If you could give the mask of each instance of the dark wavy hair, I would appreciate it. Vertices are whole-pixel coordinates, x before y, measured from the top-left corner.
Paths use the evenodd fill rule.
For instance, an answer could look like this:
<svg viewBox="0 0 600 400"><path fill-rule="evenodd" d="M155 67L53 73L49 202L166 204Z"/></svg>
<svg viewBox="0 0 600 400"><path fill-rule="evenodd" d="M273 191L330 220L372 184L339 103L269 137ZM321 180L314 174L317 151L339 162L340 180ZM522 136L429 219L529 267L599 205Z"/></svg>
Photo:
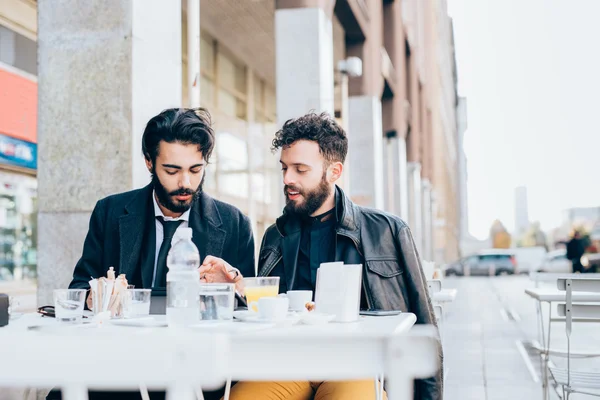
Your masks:
<svg viewBox="0 0 600 400"><path fill-rule="evenodd" d="M214 148L215 138L210 114L205 108L171 108L163 111L148 122L144 131L142 139L142 151L145 158L154 164L158 154L160 141L164 141L168 143L180 143L186 145L197 145L199 150L207 164Z"/></svg>
<svg viewBox="0 0 600 400"><path fill-rule="evenodd" d="M279 131L276 132L275 137L272 142L272 151L289 146L299 140L307 140L316 142L319 146L321 152L327 163L336 162L340 162L344 163L348 150L348 141L346 133L338 123L328 114L324 112L319 114L312 112L297 118L287 120Z"/></svg>

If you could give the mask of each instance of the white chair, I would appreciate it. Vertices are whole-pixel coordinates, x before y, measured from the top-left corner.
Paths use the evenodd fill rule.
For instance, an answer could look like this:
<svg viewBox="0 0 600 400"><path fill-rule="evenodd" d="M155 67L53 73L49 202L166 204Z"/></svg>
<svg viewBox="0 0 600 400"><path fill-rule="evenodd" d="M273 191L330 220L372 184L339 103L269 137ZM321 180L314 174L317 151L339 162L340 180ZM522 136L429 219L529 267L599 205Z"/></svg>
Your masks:
<svg viewBox="0 0 600 400"><path fill-rule="evenodd" d="M558 289L566 291L566 304L558 304L558 314L565 318L566 325L567 347L567 353L552 352L553 355L566 356L567 360L567 368L550 367L550 372L556 383L562 387L563 393L563 399L569 400L571 393L580 393L600 397L600 392L590 392L587 390L600 390L600 373L572 370L571 367L571 359L576 358L571 352L571 342L570 344L573 322L577 319L584 319L595 322L600 322L600 305L596 304L573 304L572 297L572 292L600 292L600 279L587 279L582 277L577 279L573 278L561 278L557 280ZM600 354L587 353L587 357L600 357Z"/></svg>

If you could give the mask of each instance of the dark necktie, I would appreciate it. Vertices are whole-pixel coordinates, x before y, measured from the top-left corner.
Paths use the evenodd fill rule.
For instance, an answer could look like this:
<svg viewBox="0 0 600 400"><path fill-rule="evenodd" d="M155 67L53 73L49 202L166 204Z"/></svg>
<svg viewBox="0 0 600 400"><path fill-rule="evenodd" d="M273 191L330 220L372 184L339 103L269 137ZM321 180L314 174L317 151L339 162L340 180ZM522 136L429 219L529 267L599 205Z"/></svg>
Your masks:
<svg viewBox="0 0 600 400"><path fill-rule="evenodd" d="M166 288L166 281L167 267L166 262L168 253L171 247L171 242L176 230L183 220L171 221L165 221L160 217L157 219L163 224L163 240L158 255L156 267L156 274L154 287L159 288Z"/></svg>

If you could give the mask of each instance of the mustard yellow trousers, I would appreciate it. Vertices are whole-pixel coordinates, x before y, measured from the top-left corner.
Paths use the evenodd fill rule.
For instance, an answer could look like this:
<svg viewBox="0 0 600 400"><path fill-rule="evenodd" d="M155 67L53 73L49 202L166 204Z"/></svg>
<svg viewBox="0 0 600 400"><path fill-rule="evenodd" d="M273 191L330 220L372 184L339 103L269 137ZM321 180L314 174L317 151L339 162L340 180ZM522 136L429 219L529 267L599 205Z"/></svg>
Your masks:
<svg viewBox="0 0 600 400"><path fill-rule="evenodd" d="M230 400L345 400L376 400L375 383L375 379L370 380L313 382L303 381L263 382L239 382L232 387L230 395ZM384 392L384 400L388 399Z"/></svg>

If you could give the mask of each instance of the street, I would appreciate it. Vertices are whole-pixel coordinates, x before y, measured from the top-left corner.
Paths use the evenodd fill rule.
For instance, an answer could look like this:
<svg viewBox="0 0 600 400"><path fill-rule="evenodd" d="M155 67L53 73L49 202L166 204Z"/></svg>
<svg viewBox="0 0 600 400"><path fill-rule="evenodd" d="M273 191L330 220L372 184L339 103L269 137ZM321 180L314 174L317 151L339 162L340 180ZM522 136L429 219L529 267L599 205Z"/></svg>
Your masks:
<svg viewBox="0 0 600 400"><path fill-rule="evenodd" d="M500 277L461 277L445 278L443 284L445 288L456 288L458 292L455 302L447 305L443 331L446 373L445 400L538 399L542 399L540 364L539 359L530 348L529 343L537 338L536 302L524 294L524 290L535 285L527 276L504 276ZM572 339L573 350L600 351L600 340L597 334L599 324L592 323L574 324ZM552 329L552 347L566 349L565 323L554 322ZM599 370L600 359L589 359L572 361L573 368L589 370ZM554 358L550 360L559 366L566 365L566 360ZM593 397L576 394L571 399L587 399ZM551 400L559 398L551 388Z"/></svg>

